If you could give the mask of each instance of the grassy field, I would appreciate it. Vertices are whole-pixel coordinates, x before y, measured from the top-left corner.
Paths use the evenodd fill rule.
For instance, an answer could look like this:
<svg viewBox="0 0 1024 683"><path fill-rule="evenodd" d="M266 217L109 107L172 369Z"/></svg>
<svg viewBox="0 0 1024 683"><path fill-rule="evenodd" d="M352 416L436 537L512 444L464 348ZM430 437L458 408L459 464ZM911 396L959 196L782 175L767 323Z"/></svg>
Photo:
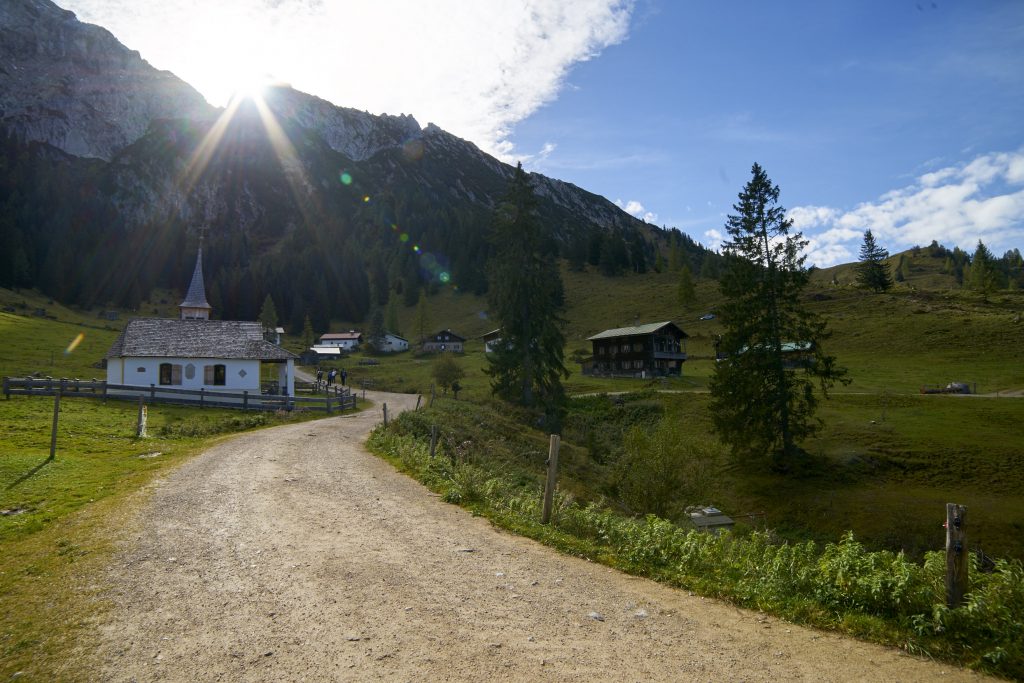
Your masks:
<svg viewBox="0 0 1024 683"><path fill-rule="evenodd" d="M53 398L15 396L0 402L0 679L8 680L20 671L24 680L88 680L84 662L68 655L103 603L93 578L109 560L122 519L145 498L138 495L152 479L170 471L222 435L314 416L307 413L282 415L150 405L147 438L136 438L137 405L125 402L66 397L61 403L55 459L48 460L53 410ZM37 373L58 377L104 377L104 370L94 367L116 337L117 329L106 329L95 317L59 306L31 293L0 290L0 306L14 307L15 313L0 312L0 332L6 342L0 350L0 374L15 376ZM46 317L33 315L36 308L46 308ZM69 350L69 344L82 333L80 344Z"/></svg>

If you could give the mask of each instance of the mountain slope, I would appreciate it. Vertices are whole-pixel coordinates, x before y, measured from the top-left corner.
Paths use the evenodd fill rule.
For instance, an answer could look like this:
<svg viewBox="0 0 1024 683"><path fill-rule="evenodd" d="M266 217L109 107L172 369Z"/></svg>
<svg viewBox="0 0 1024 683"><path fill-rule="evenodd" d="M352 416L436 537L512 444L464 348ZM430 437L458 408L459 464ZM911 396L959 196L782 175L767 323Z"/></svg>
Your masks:
<svg viewBox="0 0 1024 683"><path fill-rule="evenodd" d="M182 288L188 280L197 227L207 227L207 261L212 300L220 316L251 318L269 293L286 321L299 328L308 314L320 330L333 318L360 319L391 294L411 306L421 288L451 287L480 293L486 289L487 236L494 207L504 193L512 168L467 142L431 124L422 129L412 116L375 115L344 108L284 86L268 90L263 106L250 101L228 111L212 109L188 84L153 68L102 28L82 23L47 0L7 0L0 9L0 286L35 286L68 303L137 305L154 288ZM644 271L665 233L627 214L606 199L561 181L532 173L542 220L566 251L588 249L592 262L605 255L609 272ZM683 247L697 262L707 255L695 242L683 240Z"/></svg>

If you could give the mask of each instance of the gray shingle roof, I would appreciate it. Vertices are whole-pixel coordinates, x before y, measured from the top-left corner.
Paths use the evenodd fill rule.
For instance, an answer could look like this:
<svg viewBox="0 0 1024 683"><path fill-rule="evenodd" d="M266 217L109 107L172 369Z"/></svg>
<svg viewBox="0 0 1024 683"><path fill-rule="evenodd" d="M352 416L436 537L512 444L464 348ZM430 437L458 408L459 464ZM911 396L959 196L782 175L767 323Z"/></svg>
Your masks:
<svg viewBox="0 0 1024 683"><path fill-rule="evenodd" d="M610 329L601 332L588 338L590 340L652 334L666 326L670 325L680 331L683 337L689 336L671 321L666 321L629 327Z"/></svg>
<svg viewBox="0 0 1024 683"><path fill-rule="evenodd" d="M258 322L140 318L130 320L108 352L105 358L134 357L219 358L228 359L283 360L298 358L295 354L264 340L262 325Z"/></svg>

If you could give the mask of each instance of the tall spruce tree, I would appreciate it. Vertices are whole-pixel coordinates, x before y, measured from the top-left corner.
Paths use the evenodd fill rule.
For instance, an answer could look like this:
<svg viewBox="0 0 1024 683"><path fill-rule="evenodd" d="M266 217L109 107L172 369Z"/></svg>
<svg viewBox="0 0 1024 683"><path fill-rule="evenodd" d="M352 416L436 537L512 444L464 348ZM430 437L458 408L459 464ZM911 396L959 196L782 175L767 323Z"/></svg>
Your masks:
<svg viewBox="0 0 1024 683"><path fill-rule="evenodd" d="M971 289L978 291L986 298L997 289L999 276L996 267L995 260L990 250L979 240L976 249L971 259L969 281Z"/></svg>
<svg viewBox="0 0 1024 683"><path fill-rule="evenodd" d="M556 413L564 396L561 381L568 373L563 364L564 339L560 314L564 298L561 278L554 255L557 251L540 223L533 188L520 163L515 170L507 193L497 208L491 237L492 254L488 264L490 283L488 294L489 304L502 329L502 341L488 357L492 391L503 398L530 406L542 406L550 413Z"/></svg>
<svg viewBox="0 0 1024 683"><path fill-rule="evenodd" d="M745 186L726 224L730 239L724 246L725 268L720 280L720 289L726 300L719 311L724 330L718 350L726 356L717 365L710 385L713 422L719 436L739 458L768 461L774 470L790 471L803 455L797 444L817 429L815 379L824 394L838 380L845 381L845 370L837 366L835 358L824 353L821 343L829 336L824 321L806 309L799 299L809 277L801 251L807 243L800 233L790 234L791 222L778 202L779 191L760 166L754 163L751 180Z"/></svg>
<svg viewBox="0 0 1024 683"><path fill-rule="evenodd" d="M888 265L885 261L889 256L888 251L877 244L870 229L864 233L864 240L860 250L860 262L856 268L858 284L879 293L891 288L893 284Z"/></svg>

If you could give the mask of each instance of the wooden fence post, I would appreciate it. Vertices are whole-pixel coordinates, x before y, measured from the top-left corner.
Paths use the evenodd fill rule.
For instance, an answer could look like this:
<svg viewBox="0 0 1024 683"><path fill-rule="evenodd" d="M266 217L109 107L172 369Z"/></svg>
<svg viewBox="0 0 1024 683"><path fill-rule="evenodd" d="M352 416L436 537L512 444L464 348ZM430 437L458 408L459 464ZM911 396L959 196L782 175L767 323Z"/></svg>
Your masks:
<svg viewBox="0 0 1024 683"><path fill-rule="evenodd" d="M422 395L417 395L417 401L416 405L415 410L419 410L421 402L422 398Z"/></svg>
<svg viewBox="0 0 1024 683"><path fill-rule="evenodd" d="M139 399L136 433L136 438L144 438L147 436L146 431L148 414L144 400L144 396L140 394Z"/></svg>
<svg viewBox="0 0 1024 683"><path fill-rule="evenodd" d="M431 433L430 450L429 452L430 458L434 458L435 456L437 441L437 426L432 424L431 429Z"/></svg>
<svg viewBox="0 0 1024 683"><path fill-rule="evenodd" d="M200 390L200 407L202 410L205 406L205 387L201 387Z"/></svg>
<svg viewBox="0 0 1024 683"><path fill-rule="evenodd" d="M958 607L962 602L968 587L968 564L967 559L965 526L966 506L950 503L946 504L946 574L945 578L947 606L952 609Z"/></svg>
<svg viewBox="0 0 1024 683"><path fill-rule="evenodd" d="M151 403L156 401L155 400L155 385L151 383L150 395L150 399Z"/></svg>
<svg viewBox="0 0 1024 683"><path fill-rule="evenodd" d="M387 405L388 404L384 403L382 404L383 408L383 423L385 427L388 425L388 414Z"/></svg>
<svg viewBox="0 0 1024 683"><path fill-rule="evenodd" d="M248 390L243 390L243 412L247 411L248 409Z"/></svg>
<svg viewBox="0 0 1024 683"><path fill-rule="evenodd" d="M558 458L560 443L560 436L553 434L550 438L549 456L547 461L548 469L543 501L542 520L542 524L549 524L552 510L554 492L557 478Z"/></svg>
<svg viewBox="0 0 1024 683"><path fill-rule="evenodd" d="M327 414L332 414L332 399L329 393L325 396L325 400L326 410Z"/></svg>
<svg viewBox="0 0 1024 683"><path fill-rule="evenodd" d="M3 392L5 396L5 400L9 400L10 396L10 390L9 377L5 376L3 378Z"/></svg>
<svg viewBox="0 0 1024 683"><path fill-rule="evenodd" d="M58 423L60 408L61 391L58 389L54 395L54 405L50 449L49 460L54 460L56 447Z"/></svg>
<svg viewBox="0 0 1024 683"><path fill-rule="evenodd" d="M436 393L436 391L435 384L431 384L431 396L430 400L429 407L432 407L435 399Z"/></svg>

